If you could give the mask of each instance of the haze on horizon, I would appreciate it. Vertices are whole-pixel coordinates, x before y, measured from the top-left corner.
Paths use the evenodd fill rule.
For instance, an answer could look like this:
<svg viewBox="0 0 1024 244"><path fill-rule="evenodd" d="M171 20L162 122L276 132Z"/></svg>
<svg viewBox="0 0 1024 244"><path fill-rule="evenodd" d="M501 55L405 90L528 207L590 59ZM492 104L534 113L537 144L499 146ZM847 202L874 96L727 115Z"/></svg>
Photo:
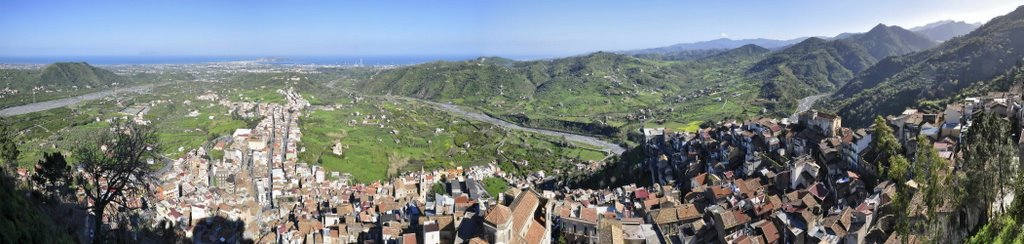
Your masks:
<svg viewBox="0 0 1024 244"><path fill-rule="evenodd" d="M552 57L594 52L647 48L728 37L733 39L754 38L788 39L810 36L831 36L845 32L863 32L880 23L908 28L946 19L980 23L1013 10L1020 2L991 0L890 1L878 0L850 2L803 0L778 3L765 1L642 1L517 1L513 2L403 1L362 1L341 3L330 1L274 2L216 1L183 1L152 3L129 1L90 2L82 1L47 2L15 0L0 3L0 56L177 55L215 56L220 55L483 55Z"/></svg>

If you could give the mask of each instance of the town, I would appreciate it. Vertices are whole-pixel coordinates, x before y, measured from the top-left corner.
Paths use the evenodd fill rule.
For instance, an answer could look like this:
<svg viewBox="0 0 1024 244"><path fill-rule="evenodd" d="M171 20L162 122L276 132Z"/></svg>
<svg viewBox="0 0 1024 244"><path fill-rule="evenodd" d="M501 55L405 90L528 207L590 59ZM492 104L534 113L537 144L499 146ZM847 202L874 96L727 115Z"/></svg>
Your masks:
<svg viewBox="0 0 1024 244"><path fill-rule="evenodd" d="M844 2L823 1L726 3L697 1L579 1L454 2L313 0L309 1L60 2L18 1L1 3L0 69L0 244L6 243L547 244L783 244L1024 243L1024 49L1024 5L1007 0Z"/></svg>
<svg viewBox="0 0 1024 244"><path fill-rule="evenodd" d="M203 148L194 149L154 176L160 181L149 188L156 219L167 227L179 229L198 242L320 243L550 243L562 241L572 243L874 243L900 241L888 217L880 213L893 204L896 183L879 176L872 147L873 130L844 128L841 117L813 110L800 113L797 120L766 118L723 121L694 132L677 132L662 128L643 128L646 143L641 146L647 159L639 165L650 174L653 185L628 185L607 189L537 189L529 179L506 174L494 165L415 171L387 181L353 185L348 174L326 171L323 167L297 162L296 154L302 135L296 120L310 104L292 90L278 90L287 98L284 104L246 103L229 104L242 115L262 118L255 128L237 130L229 137L218 138L212 150L224 152L222 158L211 158ZM903 147L933 147L946 162L945 169L954 170L963 134L970 129L972 116L990 112L1013 122L1024 119L1020 94L1003 92L968 98L941 111L928 112L912 109L884 120ZM513 186L493 197L484 190L481 179L500 176ZM940 209L939 222L960 222L960 214ZM923 192L913 192L912 201L921 201ZM969 230L975 222L956 223ZM958 232L949 232L949 238L964 238ZM912 180L905 185L918 185Z"/></svg>

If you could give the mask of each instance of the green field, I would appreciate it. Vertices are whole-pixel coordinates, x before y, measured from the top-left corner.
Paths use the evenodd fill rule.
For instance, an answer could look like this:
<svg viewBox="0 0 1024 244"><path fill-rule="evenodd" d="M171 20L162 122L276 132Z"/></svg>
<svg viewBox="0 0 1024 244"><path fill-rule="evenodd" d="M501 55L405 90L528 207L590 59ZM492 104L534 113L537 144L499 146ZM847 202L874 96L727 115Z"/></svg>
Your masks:
<svg viewBox="0 0 1024 244"><path fill-rule="evenodd" d="M285 80L295 74L245 74L229 76L224 83L185 82L162 86L147 94L121 97L117 100L96 100L73 106L12 117L8 120L19 133L21 156L18 162L24 167L31 167L45 151L69 151L77 142L106 127L108 118L127 116L121 113L125 108L147 106L151 109L145 116L156 129L162 153L173 159L218 137L228 135L235 129L251 127L256 118L241 118L230 114L226 106L196 99L200 95L213 91L228 100L283 101L283 97L275 90L293 87L319 105L306 111L299 121L303 135L299 160L308 163L319 163L329 170L351 173L357 183L386 179L390 176L423 168L430 169L495 163L505 171L515 174L524 174L542 170L548 173L577 173L572 165L605 159L607 155L589 145L574 145L559 138L506 129L485 123L467 121L419 102L360 96L337 89L326 89L320 82L331 82L332 76L311 76L301 81ZM339 142L344 148L342 155L334 155L330 148ZM340 104L341 108L331 111L323 110L322 105ZM198 111L197 116L188 116L191 111Z"/></svg>
<svg viewBox="0 0 1024 244"><path fill-rule="evenodd" d="M472 165L480 165L495 162L510 172L560 168L565 162L583 160L602 160L605 153L583 147L570 146L556 138L552 138L501 129L485 123L470 122L460 119L421 103L401 100L388 101L377 98L368 98L362 102L354 103L350 100L342 104L343 108L333 111L313 111L299 120L303 133L302 145L306 150L300 154L300 159L323 164L329 170L351 173L357 183L385 179L389 176L413 170ZM342 155L335 155L330 148L338 142L344 147ZM529 165L517 166L510 162L514 160L527 160Z"/></svg>
<svg viewBox="0 0 1024 244"><path fill-rule="evenodd" d="M159 140L162 146L162 152L171 158L179 157L189 150L197 148L206 142L219 136L230 135L234 130L246 127L246 122L232 118L226 114L227 108L220 106L214 106L203 108L197 117L186 116L190 110L177 107L173 105L158 105L153 108L150 114L145 115L147 119L151 120L158 131ZM214 116L214 119L210 120L208 116ZM179 147L183 148L183 151L178 151Z"/></svg>
<svg viewBox="0 0 1024 244"><path fill-rule="evenodd" d="M500 178L494 177L490 177L492 178L487 178L483 180L484 187L489 194L493 197L497 198L501 192L502 193L509 188L509 183L504 180Z"/></svg>
<svg viewBox="0 0 1024 244"><path fill-rule="evenodd" d="M246 102L276 103L283 103L285 99L282 94L278 93L274 89L264 88L265 89L245 90L239 92L228 97L231 101Z"/></svg>

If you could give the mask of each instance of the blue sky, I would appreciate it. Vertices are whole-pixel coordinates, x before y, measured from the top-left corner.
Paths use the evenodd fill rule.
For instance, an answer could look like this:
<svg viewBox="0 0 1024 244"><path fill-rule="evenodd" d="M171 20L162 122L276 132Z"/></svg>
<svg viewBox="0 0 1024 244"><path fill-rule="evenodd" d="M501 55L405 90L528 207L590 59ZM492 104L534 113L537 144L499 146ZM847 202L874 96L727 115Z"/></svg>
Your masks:
<svg viewBox="0 0 1024 244"><path fill-rule="evenodd" d="M531 1L252 1L74 1L4 0L0 5L0 56L178 55L294 55L298 56L363 55L459 55L562 56L605 50L624 50L714 39L722 37L790 39L805 36L829 36L844 32L864 32L879 23L911 27L945 19L981 22L1014 10L1020 2L987 0L839 1L804 0L790 1Z"/></svg>

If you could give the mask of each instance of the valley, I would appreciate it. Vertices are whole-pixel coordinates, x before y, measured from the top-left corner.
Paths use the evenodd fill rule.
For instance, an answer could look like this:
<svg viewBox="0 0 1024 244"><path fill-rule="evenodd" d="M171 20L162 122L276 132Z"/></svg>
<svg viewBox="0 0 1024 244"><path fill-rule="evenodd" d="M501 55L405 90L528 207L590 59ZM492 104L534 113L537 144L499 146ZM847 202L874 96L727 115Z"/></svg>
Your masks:
<svg viewBox="0 0 1024 244"><path fill-rule="evenodd" d="M174 40L159 33L171 53L238 51L258 46L258 53L280 53L290 56L177 56L147 50L128 56L0 57L0 60L60 60L52 63L0 63L0 243L1019 243L1024 241L1024 5L985 22L944 20L915 27L878 23L879 17L845 12L866 29L840 28L827 18L800 24L743 24L787 34L789 38L768 39L713 30L712 37L697 42L666 44L638 34L658 30L658 36L677 38L669 29L623 24L638 36L605 36L617 23L636 23L647 18L693 18L644 8L645 11L616 11L617 20L539 28L565 19L599 20L574 14L558 17L542 10L500 21L485 16L502 15L503 7L471 12L420 6L415 13L388 15L345 8L304 9L301 16L255 13L258 22L248 15L250 6L222 3L247 15L234 15L232 11L204 11L241 19L201 27L178 26L193 33ZM576 50L572 33L591 33L587 42L635 42L650 46ZM320 26L325 13L350 14L350 21L325 21L345 30L327 33L300 31L309 26ZM460 37L446 40L405 26L417 26ZM810 35L781 27L821 25ZM531 50L559 54L537 58L508 58L529 56ZM17 44L0 40L0 56ZM465 53L507 53L463 59ZM211 38L193 42L184 37L201 34ZM531 29L497 28L505 25L533 25ZM126 63L94 63L89 61L134 60ZM692 10L694 13L727 16L714 11ZM238 41L235 35L260 41Z"/></svg>

